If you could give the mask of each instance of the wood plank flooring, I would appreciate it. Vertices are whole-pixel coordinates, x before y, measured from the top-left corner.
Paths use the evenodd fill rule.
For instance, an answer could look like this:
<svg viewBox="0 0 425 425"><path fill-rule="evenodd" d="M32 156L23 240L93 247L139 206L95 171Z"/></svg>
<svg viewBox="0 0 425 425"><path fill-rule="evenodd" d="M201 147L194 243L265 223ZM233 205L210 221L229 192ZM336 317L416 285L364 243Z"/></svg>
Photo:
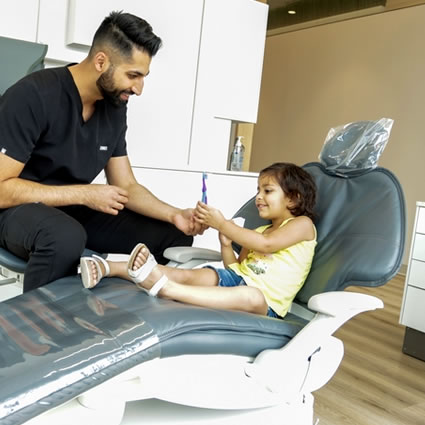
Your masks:
<svg viewBox="0 0 425 425"><path fill-rule="evenodd" d="M335 335L344 342L345 354L341 365L332 380L324 387L315 393L315 416L319 421L319 425L425 425L425 362L403 354L402 349L405 327L399 324L399 317L405 277L398 275L392 280L380 288L353 288L353 291L374 295L384 300L385 308L376 311L360 314L345 324Z"/></svg>

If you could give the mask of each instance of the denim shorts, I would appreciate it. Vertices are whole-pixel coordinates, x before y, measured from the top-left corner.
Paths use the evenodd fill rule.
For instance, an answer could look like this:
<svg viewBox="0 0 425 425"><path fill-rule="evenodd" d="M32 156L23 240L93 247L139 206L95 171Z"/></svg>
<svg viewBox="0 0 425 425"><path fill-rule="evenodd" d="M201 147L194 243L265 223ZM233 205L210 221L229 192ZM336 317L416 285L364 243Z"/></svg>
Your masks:
<svg viewBox="0 0 425 425"><path fill-rule="evenodd" d="M211 266L207 266L204 268L209 268L213 270L217 273L219 279L218 286L223 287L247 286L247 285L243 278L233 271L234 270L229 269L215 268ZM268 307L267 316L274 318L283 319L270 307Z"/></svg>

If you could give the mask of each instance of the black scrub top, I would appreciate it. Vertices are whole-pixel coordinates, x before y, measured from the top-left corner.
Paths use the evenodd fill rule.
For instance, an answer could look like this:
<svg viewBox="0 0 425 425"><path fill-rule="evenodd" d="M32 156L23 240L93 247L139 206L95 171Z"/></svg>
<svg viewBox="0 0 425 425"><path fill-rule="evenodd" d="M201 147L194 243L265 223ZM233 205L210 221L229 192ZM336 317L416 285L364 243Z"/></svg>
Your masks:
<svg viewBox="0 0 425 425"><path fill-rule="evenodd" d="M19 177L41 183L54 185L90 183L105 166L111 156L127 156L125 136L127 126L126 121L127 105L117 107L105 100L96 101L94 115L85 123L82 118L82 105L78 90L67 66L42 70L28 75L9 88L0 99L0 151L25 165Z"/></svg>

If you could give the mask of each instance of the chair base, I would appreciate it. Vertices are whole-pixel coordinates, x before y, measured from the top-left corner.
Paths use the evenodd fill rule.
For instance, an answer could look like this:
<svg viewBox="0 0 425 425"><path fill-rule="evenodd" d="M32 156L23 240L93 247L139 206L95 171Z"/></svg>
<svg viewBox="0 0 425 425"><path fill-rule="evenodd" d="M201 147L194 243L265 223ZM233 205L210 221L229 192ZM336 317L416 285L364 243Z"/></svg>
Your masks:
<svg viewBox="0 0 425 425"><path fill-rule="evenodd" d="M230 410L206 409L185 406L156 399L130 401L124 404L117 403L113 406L109 405L99 409L87 408L83 406L75 399L62 406L48 412L27 422L26 425L73 425L77 423L89 423L95 425L138 425L142 423L146 425L191 425L195 424L234 425L257 425L263 423L270 425L313 425L313 395L308 395L303 404L291 405L284 403L271 407L256 409Z"/></svg>

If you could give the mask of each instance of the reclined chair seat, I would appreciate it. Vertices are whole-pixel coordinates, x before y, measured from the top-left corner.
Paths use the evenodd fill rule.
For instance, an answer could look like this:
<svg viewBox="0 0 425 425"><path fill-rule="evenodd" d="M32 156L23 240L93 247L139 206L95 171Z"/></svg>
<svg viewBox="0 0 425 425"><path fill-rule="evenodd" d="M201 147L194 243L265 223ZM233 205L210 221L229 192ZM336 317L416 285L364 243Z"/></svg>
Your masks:
<svg viewBox="0 0 425 425"><path fill-rule="evenodd" d="M163 358L189 354L232 354L254 357L265 349L279 348L292 338L308 321L290 316L284 321L273 319L268 320L260 316L229 311L199 308L171 301L149 297L130 282L113 278L105 279L96 291L82 290L80 278L76 276L63 279L0 304L0 321L3 329L0 335L0 371L1 381L9 383L0 387L0 419L6 414L7 424L19 424L35 415L64 402L138 364L157 357ZM40 399L26 398L32 390ZM29 400L34 402L26 406Z"/></svg>
<svg viewBox="0 0 425 425"><path fill-rule="evenodd" d="M350 285L376 286L383 284L394 276L400 265L404 246L405 230L404 200L398 180L387 170L378 168L361 175L346 179L328 174L322 165L313 163L305 166L314 177L319 188L318 213L318 245L312 269L304 286L295 301L316 314L310 322L297 314L289 314L281 320L244 313L202 308L150 297L129 282L114 278L106 278L92 291L83 288L79 277L65 278L0 304L0 319L4 325L1 330L0 383L0 424L18 425L45 411L49 411L38 423L45 424L49 414L55 415L54 407L78 397L80 403L94 411L99 405L104 412L113 405L134 399L155 398L204 407L249 408L273 405L297 409L286 423L312 425L312 392L326 383L338 367L343 355L342 343L331 335L341 324L360 312L382 307L382 303L374 297L340 291ZM129 379L120 378L128 373Z"/></svg>

